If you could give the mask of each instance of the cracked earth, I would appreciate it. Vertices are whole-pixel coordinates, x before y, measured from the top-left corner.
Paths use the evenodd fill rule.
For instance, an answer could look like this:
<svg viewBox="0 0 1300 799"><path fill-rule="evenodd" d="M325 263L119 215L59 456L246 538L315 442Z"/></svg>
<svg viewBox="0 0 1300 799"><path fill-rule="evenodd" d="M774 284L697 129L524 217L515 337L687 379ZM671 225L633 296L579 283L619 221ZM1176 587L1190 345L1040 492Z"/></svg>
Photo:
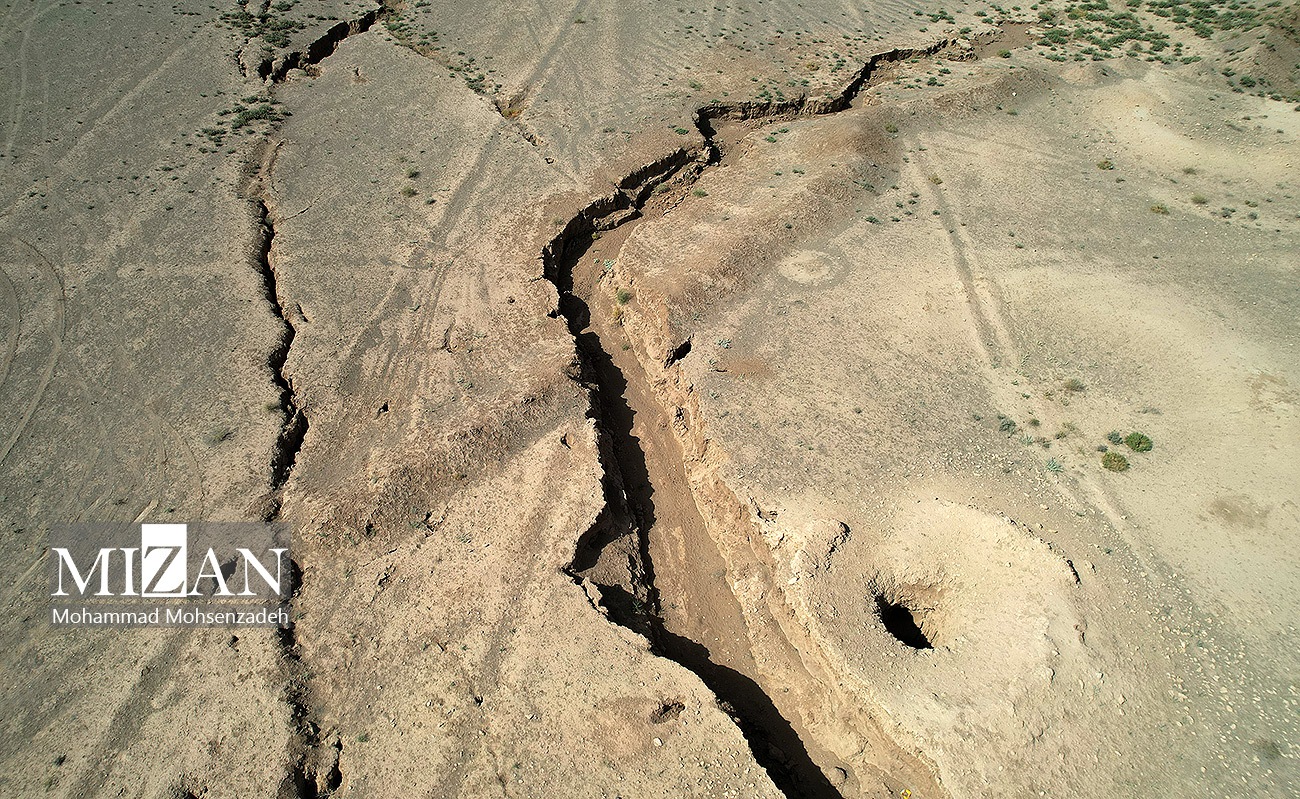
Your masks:
<svg viewBox="0 0 1300 799"><path fill-rule="evenodd" d="M0 168L0 503L6 672L0 793L9 796L720 796L753 797L1289 796L1296 782L1300 484L1297 238L1296 7L1208 5L1192 17L1167 4L925 7L906 3L573 4L563 7L337 0L163 5L12 0L0 8L10 57ZM45 534L54 523L204 520L280 521L294 531L292 624L285 630L53 628L46 617ZM1113 46L1082 32L1090 23L1125 33Z"/></svg>

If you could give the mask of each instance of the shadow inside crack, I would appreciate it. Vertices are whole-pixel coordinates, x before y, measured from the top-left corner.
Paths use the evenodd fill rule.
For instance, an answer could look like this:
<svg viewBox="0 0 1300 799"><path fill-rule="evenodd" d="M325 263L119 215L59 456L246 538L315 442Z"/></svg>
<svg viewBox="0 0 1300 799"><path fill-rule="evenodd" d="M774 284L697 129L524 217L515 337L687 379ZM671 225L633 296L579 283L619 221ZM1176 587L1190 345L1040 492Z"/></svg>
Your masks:
<svg viewBox="0 0 1300 799"><path fill-rule="evenodd" d="M812 759L797 732L758 683L736 670L714 663L707 648L697 642L668 631L659 623L653 626L652 644L655 651L694 672L717 697L723 710L730 714L746 738L756 759L767 771L772 780L787 797L813 799L841 799L841 795Z"/></svg>

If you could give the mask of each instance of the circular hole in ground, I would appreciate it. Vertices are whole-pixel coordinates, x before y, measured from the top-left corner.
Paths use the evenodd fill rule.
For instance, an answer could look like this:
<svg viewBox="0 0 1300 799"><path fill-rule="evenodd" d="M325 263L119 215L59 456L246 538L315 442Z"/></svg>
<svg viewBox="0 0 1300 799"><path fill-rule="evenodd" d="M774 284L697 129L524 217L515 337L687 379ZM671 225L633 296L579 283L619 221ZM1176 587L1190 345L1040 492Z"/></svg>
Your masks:
<svg viewBox="0 0 1300 799"><path fill-rule="evenodd" d="M932 649L933 645L923 629L921 621L907 605L901 602L894 602L882 595L877 595L875 599L880 620L887 631L903 644L914 649Z"/></svg>

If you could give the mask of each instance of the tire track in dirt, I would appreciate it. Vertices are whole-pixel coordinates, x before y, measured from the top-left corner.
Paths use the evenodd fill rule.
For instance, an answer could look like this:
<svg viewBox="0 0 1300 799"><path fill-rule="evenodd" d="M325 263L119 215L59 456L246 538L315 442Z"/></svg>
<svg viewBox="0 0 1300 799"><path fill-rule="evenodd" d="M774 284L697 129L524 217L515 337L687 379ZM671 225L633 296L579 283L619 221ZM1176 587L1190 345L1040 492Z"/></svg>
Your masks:
<svg viewBox="0 0 1300 799"><path fill-rule="evenodd" d="M174 670L181 661L179 657L184 647L196 633L193 629L160 630L162 640L155 654L144 664L126 697L112 712L112 717L97 741L88 748L87 764L77 777L75 785L66 795L71 796L92 796L100 794L113 770L111 761L120 757L143 732L142 721L157 712L154 702L159 693L174 686Z"/></svg>
<svg viewBox="0 0 1300 799"><path fill-rule="evenodd" d="M28 63L27 53L32 30L44 15L63 5L52 1L42 8L37 8L22 24L23 32L16 57L10 62L16 66L17 76L17 91L11 91L9 95L15 99L11 102L9 130L5 145L4 156L12 158L14 142L22 125L24 115L23 110L28 87L27 63ZM10 17L16 8L16 4L10 8Z"/></svg>
<svg viewBox="0 0 1300 799"><path fill-rule="evenodd" d="M5 309L4 318L9 327L3 352L0 356L0 390L9 376L16 355L23 318L22 311L14 285L7 271L0 264L0 299Z"/></svg>
<svg viewBox="0 0 1300 799"><path fill-rule="evenodd" d="M977 249L967 241L961 230L964 223L948 203L942 190L927 180L921 180L917 183L924 187L939 210L939 215L950 241L954 264L966 298L974 331L974 338L990 371L1013 361L1016 355L1016 349L1006 321L1005 305L978 264ZM911 148L915 165L924 173L933 171L923 167L929 159L919 154L926 148Z"/></svg>
<svg viewBox="0 0 1300 799"><path fill-rule="evenodd" d="M14 239L30 252L35 262L43 266L50 276L52 288L57 288L57 294L54 305L55 317L52 324L51 349L46 364L41 373L37 389L33 392L26 411L20 422L11 433L0 453L0 465L8 458L17 442L30 423L52 379L64 345L66 334L66 293L61 273L44 255L38 248L21 238Z"/></svg>

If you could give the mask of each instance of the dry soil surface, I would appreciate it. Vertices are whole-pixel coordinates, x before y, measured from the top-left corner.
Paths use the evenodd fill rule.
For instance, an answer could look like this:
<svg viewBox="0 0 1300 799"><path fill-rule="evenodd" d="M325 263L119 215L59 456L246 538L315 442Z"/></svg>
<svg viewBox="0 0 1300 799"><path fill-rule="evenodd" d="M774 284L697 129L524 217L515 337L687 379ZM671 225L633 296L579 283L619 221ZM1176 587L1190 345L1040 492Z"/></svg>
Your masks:
<svg viewBox="0 0 1300 799"><path fill-rule="evenodd" d="M825 2L486 4L313 0L150 3L4 0L0 36L9 55L0 129L0 560L3 576L0 796L281 797L911 797L1294 796L1300 741L1300 565L1299 128L1295 5L1043 3L1031 9ZM52 524L275 519L293 528L296 580L291 630L52 628L46 584Z"/></svg>

